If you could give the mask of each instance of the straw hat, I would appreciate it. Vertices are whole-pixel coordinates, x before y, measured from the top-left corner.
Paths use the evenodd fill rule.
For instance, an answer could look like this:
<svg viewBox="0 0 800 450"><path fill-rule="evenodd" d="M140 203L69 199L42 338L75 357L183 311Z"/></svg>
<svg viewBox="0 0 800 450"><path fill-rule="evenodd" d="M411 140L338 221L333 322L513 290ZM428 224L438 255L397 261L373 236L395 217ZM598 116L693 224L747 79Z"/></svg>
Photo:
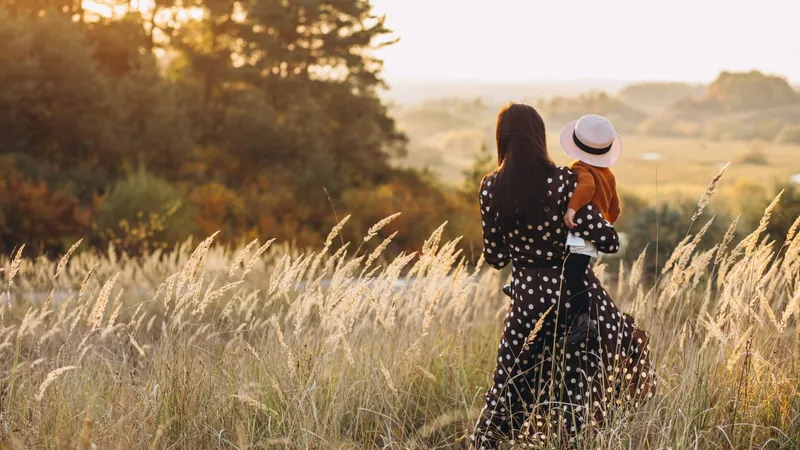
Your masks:
<svg viewBox="0 0 800 450"><path fill-rule="evenodd" d="M593 166L600 167L610 167L618 161L622 151L622 139L615 131L612 125L606 118L596 115L585 115L579 119L568 123L562 130L560 137L560 144L567 154L576 159Z"/></svg>

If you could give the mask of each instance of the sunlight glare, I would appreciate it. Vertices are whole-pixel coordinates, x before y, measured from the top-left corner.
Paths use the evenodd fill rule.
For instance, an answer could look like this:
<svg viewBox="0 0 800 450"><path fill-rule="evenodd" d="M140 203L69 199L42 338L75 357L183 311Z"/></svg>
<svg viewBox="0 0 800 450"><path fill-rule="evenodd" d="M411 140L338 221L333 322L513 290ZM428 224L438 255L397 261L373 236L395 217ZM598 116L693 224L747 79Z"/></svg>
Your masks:
<svg viewBox="0 0 800 450"><path fill-rule="evenodd" d="M144 15L148 15L152 13L155 4L155 0L132 0L129 4L110 5L102 0L83 0L83 7L85 11L103 18L114 18L123 16L131 11L136 11ZM193 7L189 8L170 8L175 19L181 22L201 19L204 15L203 9L198 7Z"/></svg>

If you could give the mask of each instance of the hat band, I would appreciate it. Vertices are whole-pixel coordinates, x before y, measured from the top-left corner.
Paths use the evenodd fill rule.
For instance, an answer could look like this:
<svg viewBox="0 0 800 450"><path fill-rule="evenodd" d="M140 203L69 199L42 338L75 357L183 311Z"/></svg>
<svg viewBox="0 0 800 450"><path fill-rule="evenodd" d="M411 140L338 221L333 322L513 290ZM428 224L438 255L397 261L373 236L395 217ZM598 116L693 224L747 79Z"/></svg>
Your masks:
<svg viewBox="0 0 800 450"><path fill-rule="evenodd" d="M596 148L588 146L579 140L574 130L572 134L573 136L573 140L577 147L583 151L593 155L603 155L607 153L612 147L613 143L603 148Z"/></svg>

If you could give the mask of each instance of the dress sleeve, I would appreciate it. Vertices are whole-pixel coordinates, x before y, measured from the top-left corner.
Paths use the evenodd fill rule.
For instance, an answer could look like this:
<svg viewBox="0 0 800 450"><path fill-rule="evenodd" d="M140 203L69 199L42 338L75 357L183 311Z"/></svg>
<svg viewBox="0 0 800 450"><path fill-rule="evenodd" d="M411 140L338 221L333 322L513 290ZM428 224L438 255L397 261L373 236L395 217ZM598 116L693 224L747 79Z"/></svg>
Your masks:
<svg viewBox="0 0 800 450"><path fill-rule="evenodd" d="M611 224L599 211L594 205L590 204L584 208L577 211L575 218L576 227L570 231L585 240L592 241L600 252L609 254L616 253L619 249L619 235Z"/></svg>
<svg viewBox="0 0 800 450"><path fill-rule="evenodd" d="M483 247L483 252L484 258L489 265L496 269L500 269L506 266L510 262L511 258L503 235L498 224L498 214L496 209L492 203L492 176L487 176L481 181L480 196L480 206L482 221Z"/></svg>

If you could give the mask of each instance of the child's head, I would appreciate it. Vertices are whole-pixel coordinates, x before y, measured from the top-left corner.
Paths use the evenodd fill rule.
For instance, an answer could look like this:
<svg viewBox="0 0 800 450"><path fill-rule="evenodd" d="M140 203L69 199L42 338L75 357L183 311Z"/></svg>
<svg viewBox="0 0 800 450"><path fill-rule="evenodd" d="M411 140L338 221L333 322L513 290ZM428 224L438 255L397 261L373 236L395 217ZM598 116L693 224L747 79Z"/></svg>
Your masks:
<svg viewBox="0 0 800 450"><path fill-rule="evenodd" d="M596 115L585 115L579 119L569 123L561 131L560 142L562 147L568 155L587 164L598 167L610 167L618 161L622 151L622 139L615 131L612 125L606 118Z"/></svg>

